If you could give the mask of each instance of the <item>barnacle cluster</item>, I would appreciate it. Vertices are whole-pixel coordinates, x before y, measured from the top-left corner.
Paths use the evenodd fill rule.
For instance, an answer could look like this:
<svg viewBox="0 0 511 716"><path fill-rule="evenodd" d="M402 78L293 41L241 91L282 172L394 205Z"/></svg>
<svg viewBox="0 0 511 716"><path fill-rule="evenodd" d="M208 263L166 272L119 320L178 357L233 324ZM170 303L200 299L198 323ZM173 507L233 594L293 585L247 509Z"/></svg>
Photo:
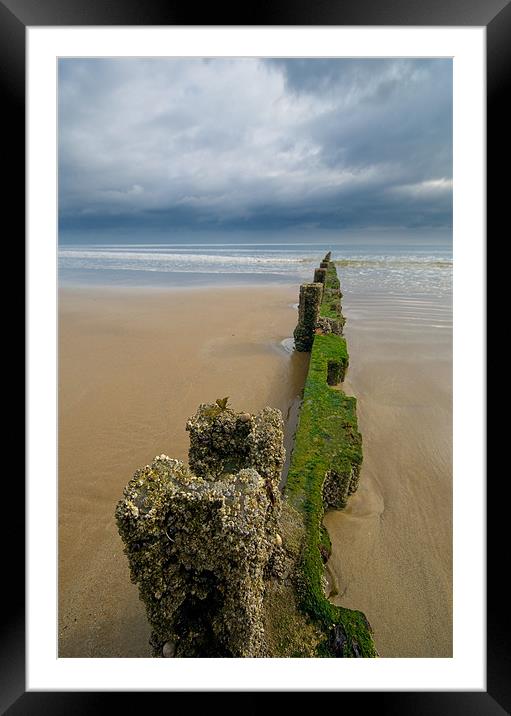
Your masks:
<svg viewBox="0 0 511 716"><path fill-rule="evenodd" d="M216 412L213 405L203 404L186 425L190 435L189 466L161 454L149 465L137 471L126 487L116 510L116 519L129 561L132 581L138 584L152 630L151 642L155 656L217 656L248 657L263 656L267 653L262 613L265 581L272 563L274 572L281 563L282 539L277 531L281 502L278 486L284 458L282 417L279 410L266 408L257 415L235 412L228 408Z"/></svg>

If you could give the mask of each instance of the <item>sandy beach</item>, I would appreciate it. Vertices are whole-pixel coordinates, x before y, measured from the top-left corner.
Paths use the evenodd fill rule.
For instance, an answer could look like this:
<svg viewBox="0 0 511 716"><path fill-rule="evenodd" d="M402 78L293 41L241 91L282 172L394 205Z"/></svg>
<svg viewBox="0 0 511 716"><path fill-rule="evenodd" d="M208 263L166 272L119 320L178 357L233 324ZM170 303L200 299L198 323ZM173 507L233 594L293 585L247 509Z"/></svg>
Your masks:
<svg viewBox="0 0 511 716"><path fill-rule="evenodd" d="M114 508L133 472L161 452L180 459L187 458L188 438L184 424L200 403L229 395L234 409L256 412L268 404L281 409L285 417L296 408L308 365L308 355L288 353L280 342L291 336L296 320L297 291L295 286L169 291L150 289L125 290L65 289L60 292L59 349L59 657L147 657L149 630L136 586L130 584L128 566L114 520Z"/></svg>
<svg viewBox="0 0 511 716"><path fill-rule="evenodd" d="M292 415L305 379L308 355L288 353L280 343L291 335L296 322L297 285L256 287L174 290L60 289L59 335L59 657L148 657L149 630L136 587L130 583L127 563L113 517L114 507L133 471L161 453L186 460L188 442L185 423L199 403L230 395L234 409L255 412L268 404L281 409L286 419ZM376 644L382 657L417 657L450 656L452 648L451 355L450 308L442 303L411 297L346 296L343 303L351 362L345 391L358 397L359 425L364 439L364 462L359 489L343 512L330 512L325 518L334 546L328 569L334 602L364 611L374 628Z"/></svg>

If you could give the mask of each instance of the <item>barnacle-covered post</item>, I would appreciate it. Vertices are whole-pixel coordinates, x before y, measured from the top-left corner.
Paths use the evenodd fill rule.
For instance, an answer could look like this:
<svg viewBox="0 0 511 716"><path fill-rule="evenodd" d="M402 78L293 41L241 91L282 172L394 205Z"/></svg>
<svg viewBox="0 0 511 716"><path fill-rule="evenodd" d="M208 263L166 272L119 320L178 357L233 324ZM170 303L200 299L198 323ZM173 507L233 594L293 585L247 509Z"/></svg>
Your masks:
<svg viewBox="0 0 511 716"><path fill-rule="evenodd" d="M345 507L349 496L355 493L358 487L362 458L360 433L353 433L350 449L339 453L333 457L330 470L326 474L322 489L323 502L325 510L332 509L341 509Z"/></svg>
<svg viewBox="0 0 511 716"><path fill-rule="evenodd" d="M325 284L326 280L327 271L327 267L319 267L321 268L316 268L314 274L314 282Z"/></svg>
<svg viewBox="0 0 511 716"><path fill-rule="evenodd" d="M190 435L189 468L181 462L162 455L136 473L125 489L116 511L116 519L129 561L132 581L137 582L152 630L151 642L155 656L257 657L266 655L262 610L266 570L274 553L280 549L281 540L277 530L281 501L278 485L284 458L282 417L280 411L267 407L257 415L237 413L225 406L203 404L186 425Z"/></svg>
<svg viewBox="0 0 511 716"><path fill-rule="evenodd" d="M294 335L295 349L302 352L311 350L318 319L323 290L323 283L309 283L300 285L299 302L299 314L298 323L294 331Z"/></svg>
<svg viewBox="0 0 511 716"><path fill-rule="evenodd" d="M341 360L333 359L329 359L327 363L327 381L328 385L333 386L339 384L344 378L344 366Z"/></svg>

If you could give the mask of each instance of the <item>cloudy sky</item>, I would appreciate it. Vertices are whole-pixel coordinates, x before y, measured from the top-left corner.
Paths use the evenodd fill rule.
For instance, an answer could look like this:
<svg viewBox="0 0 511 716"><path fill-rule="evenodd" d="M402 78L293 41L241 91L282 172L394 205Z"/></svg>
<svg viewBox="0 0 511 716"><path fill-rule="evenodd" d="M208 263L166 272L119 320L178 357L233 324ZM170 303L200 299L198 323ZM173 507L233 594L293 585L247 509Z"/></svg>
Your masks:
<svg viewBox="0 0 511 716"><path fill-rule="evenodd" d="M190 59L151 59L59 60L59 218L61 239L123 235L148 238L170 231L233 232L237 231L270 232L308 228L336 230L384 230L398 229L449 232L452 224L452 65L450 60Z"/></svg>

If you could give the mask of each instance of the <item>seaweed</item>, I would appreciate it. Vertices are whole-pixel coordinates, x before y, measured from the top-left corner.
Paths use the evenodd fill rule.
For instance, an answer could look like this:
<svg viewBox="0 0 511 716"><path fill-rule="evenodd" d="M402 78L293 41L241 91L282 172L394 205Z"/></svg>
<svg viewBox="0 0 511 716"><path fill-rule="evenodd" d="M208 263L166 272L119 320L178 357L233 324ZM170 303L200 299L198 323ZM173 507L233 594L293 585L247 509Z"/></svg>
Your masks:
<svg viewBox="0 0 511 716"><path fill-rule="evenodd" d="M315 332L310 361L284 495L285 499L304 517L303 544L296 576L296 585L299 607L322 628L323 638L317 649L317 655L328 657L374 657L378 655L375 647L369 622L362 612L332 605L326 597L324 587L324 561L331 548L327 532L322 523L325 510L345 507L348 498L357 488L362 459L362 438L358 430L356 411L356 398L333 386L344 379L349 363L349 357L345 337L332 332L326 333L322 327ZM344 323L340 302L334 303L332 299L342 296L334 263L328 261L319 321L321 327L321 317Z"/></svg>

